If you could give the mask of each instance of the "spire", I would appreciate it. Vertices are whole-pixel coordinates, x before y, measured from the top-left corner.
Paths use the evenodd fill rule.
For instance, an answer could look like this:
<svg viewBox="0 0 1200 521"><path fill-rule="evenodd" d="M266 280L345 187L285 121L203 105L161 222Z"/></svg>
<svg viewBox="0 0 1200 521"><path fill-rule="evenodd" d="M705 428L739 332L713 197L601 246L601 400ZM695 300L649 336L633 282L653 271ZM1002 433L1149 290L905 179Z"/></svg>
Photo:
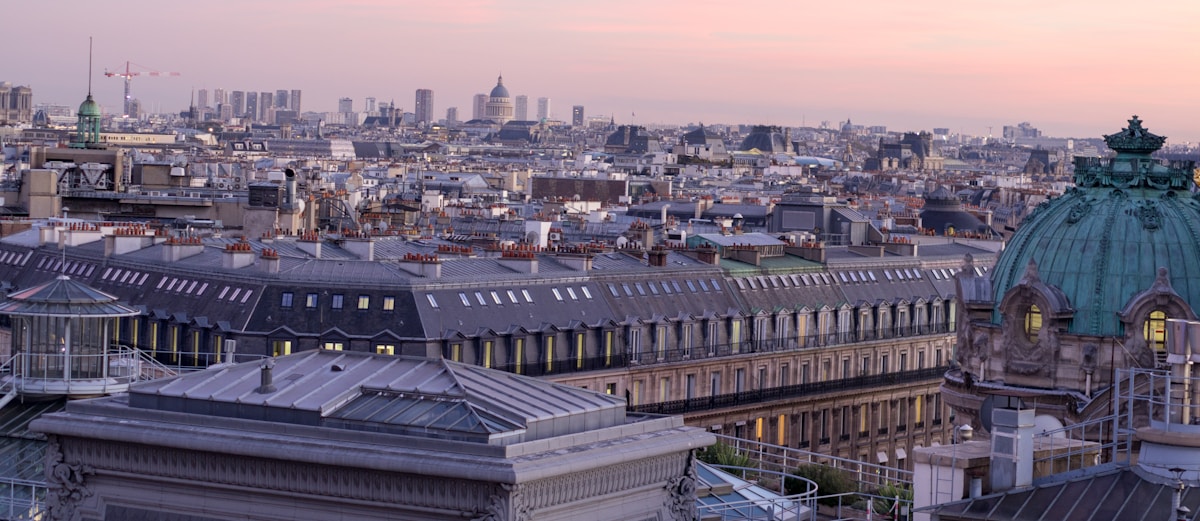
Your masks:
<svg viewBox="0 0 1200 521"><path fill-rule="evenodd" d="M92 95L91 86L92 88L92 69L93 47L93 38L89 36L89 57L88 80L88 88L87 99L91 99Z"/></svg>

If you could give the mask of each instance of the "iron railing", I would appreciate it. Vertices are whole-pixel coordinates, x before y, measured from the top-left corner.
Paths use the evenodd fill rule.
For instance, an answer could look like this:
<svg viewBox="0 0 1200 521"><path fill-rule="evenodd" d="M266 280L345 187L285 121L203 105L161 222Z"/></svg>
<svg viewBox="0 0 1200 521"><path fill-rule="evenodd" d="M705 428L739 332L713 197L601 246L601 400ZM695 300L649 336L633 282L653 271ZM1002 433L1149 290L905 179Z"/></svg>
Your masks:
<svg viewBox="0 0 1200 521"><path fill-rule="evenodd" d="M718 442L732 447L736 453L753 461L758 466L746 471L778 475L792 475L799 466L810 465L823 466L840 470L852 478L857 486L857 492L829 494L817 489L814 494L808 493L780 499L799 500L807 507L811 507L803 519L861 519L865 509L869 512L876 500L885 503L894 503L896 514L912 513L912 500L877 495L878 490L886 485L912 490L914 475L912 471L845 458L729 436L717 434ZM826 499L825 503L835 503L834 506L822 508L817 506L817 500ZM818 517L818 510L826 510ZM907 519L902 514L897 519ZM865 501L867 507L860 505Z"/></svg>
<svg viewBox="0 0 1200 521"><path fill-rule="evenodd" d="M748 354L782 352L828 347L876 340L947 334L951 331L947 323L939 323L922 326L894 329L886 334L873 331L827 334L780 338L746 340L734 343L704 344L687 347L631 349L582 358L570 357L562 359L514 362L492 365L494 369L531 376L541 376L608 369L621 369L671 363L728 357Z"/></svg>
<svg viewBox="0 0 1200 521"><path fill-rule="evenodd" d="M228 353L211 353L181 350L175 351L159 349L158 350L138 349L155 367L159 367L166 371L176 374L206 369L208 366L227 361L229 357ZM265 355L234 352L232 362L244 362L258 360L268 357Z"/></svg>
<svg viewBox="0 0 1200 521"><path fill-rule="evenodd" d="M636 349L631 351L629 357L630 363L643 365L732 356L743 354L781 352L834 346L871 341L950 333L950 329L947 322L927 325L879 330L856 331L774 338L753 339L732 343L694 345L690 347L679 347L653 346L648 349Z"/></svg>

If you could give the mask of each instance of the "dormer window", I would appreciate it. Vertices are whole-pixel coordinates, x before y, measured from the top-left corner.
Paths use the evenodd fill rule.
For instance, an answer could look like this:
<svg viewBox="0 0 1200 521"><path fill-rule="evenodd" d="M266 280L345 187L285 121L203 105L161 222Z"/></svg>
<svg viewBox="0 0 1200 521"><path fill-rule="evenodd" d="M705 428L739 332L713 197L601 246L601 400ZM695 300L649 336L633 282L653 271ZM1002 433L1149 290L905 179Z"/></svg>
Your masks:
<svg viewBox="0 0 1200 521"><path fill-rule="evenodd" d="M1150 312L1147 319L1144 324L1144 336L1147 346L1153 350L1160 350L1164 349L1165 335L1165 324L1167 317L1165 312L1161 310L1155 310Z"/></svg>
<svg viewBox="0 0 1200 521"><path fill-rule="evenodd" d="M1030 305L1025 314L1024 325L1024 329L1029 342L1036 343L1042 326L1042 315L1038 305Z"/></svg>

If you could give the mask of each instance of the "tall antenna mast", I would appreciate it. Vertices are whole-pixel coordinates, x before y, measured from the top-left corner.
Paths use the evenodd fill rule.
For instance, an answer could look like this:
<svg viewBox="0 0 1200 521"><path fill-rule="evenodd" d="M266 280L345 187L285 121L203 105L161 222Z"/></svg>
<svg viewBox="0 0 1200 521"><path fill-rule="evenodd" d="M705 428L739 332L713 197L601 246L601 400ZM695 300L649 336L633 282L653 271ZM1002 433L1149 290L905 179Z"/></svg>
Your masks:
<svg viewBox="0 0 1200 521"><path fill-rule="evenodd" d="M88 96L91 97L92 67L92 57L93 37L89 37L89 58L88 81Z"/></svg>

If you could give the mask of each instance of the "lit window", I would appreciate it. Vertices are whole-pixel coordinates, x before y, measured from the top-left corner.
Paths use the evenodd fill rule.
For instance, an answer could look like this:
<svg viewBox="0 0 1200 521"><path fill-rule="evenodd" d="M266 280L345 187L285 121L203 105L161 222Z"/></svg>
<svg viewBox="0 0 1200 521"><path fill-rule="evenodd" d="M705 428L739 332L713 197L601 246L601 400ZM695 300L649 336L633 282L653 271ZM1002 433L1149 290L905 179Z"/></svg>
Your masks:
<svg viewBox="0 0 1200 521"><path fill-rule="evenodd" d="M1165 337L1166 315L1164 311L1156 310L1150 313L1144 327L1144 333L1147 344L1152 350L1160 350L1164 348Z"/></svg>
<svg viewBox="0 0 1200 521"><path fill-rule="evenodd" d="M367 295L360 295L358 298L358 310L365 310L370 308L370 297Z"/></svg>
<svg viewBox="0 0 1200 521"><path fill-rule="evenodd" d="M344 344L341 342L325 342L322 347L323 349L327 350L340 351L344 350Z"/></svg>
<svg viewBox="0 0 1200 521"><path fill-rule="evenodd" d="M383 311L393 311L395 307L395 297L391 296L385 296L383 299Z"/></svg>
<svg viewBox="0 0 1200 521"><path fill-rule="evenodd" d="M1042 326L1042 315L1037 305L1031 305L1026 312L1024 320L1025 332L1029 341L1036 343Z"/></svg>
<svg viewBox="0 0 1200 521"><path fill-rule="evenodd" d="M318 293L306 293L305 307L308 309L314 309L317 307L318 299Z"/></svg>
<svg viewBox="0 0 1200 521"><path fill-rule="evenodd" d="M386 355L395 355L395 346L386 344L380 344L376 346L376 353Z"/></svg>
<svg viewBox="0 0 1200 521"><path fill-rule="evenodd" d="M333 294L332 297L332 301L331 305L332 309L342 309L344 302L344 296L341 294Z"/></svg>
<svg viewBox="0 0 1200 521"><path fill-rule="evenodd" d="M285 308L291 308L293 304L293 292L282 292L281 306Z"/></svg>
<svg viewBox="0 0 1200 521"><path fill-rule="evenodd" d="M272 342L273 356L282 356L291 354L292 344L291 340L276 340Z"/></svg>

